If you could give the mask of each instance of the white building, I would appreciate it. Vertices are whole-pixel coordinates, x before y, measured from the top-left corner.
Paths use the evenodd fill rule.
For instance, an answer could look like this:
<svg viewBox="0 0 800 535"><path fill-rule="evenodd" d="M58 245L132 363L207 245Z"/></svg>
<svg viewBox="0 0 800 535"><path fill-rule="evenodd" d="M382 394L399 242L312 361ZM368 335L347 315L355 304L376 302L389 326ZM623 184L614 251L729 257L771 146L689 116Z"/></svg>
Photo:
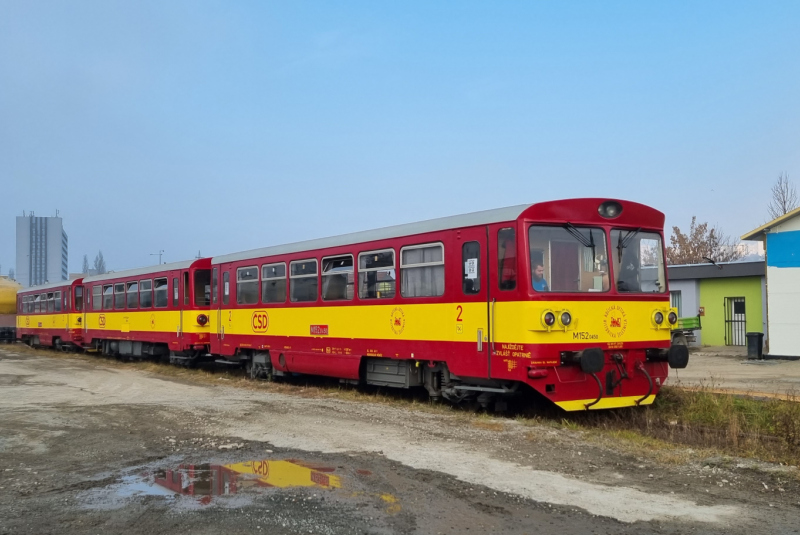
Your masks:
<svg viewBox="0 0 800 535"><path fill-rule="evenodd" d="M800 330L800 216L800 207L742 236L742 240L759 240L765 244L766 266L766 292L768 348L768 354L772 356L783 356L800 357L800 340L797 335Z"/></svg>
<svg viewBox="0 0 800 535"><path fill-rule="evenodd" d="M36 217L32 215L26 216L17 216L16 221L16 263L15 276L17 281L24 287L65 280L68 278L68 238L63 229L62 217Z"/></svg>

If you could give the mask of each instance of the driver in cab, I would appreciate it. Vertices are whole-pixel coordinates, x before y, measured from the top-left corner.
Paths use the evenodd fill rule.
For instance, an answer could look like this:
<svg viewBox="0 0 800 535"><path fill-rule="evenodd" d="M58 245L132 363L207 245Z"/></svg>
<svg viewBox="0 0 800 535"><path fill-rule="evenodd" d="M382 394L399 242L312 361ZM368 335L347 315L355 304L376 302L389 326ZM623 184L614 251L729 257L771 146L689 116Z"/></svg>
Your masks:
<svg viewBox="0 0 800 535"><path fill-rule="evenodd" d="M542 261L533 261L532 278L532 282L534 290L541 292L549 292L549 287L544 277L544 267Z"/></svg>

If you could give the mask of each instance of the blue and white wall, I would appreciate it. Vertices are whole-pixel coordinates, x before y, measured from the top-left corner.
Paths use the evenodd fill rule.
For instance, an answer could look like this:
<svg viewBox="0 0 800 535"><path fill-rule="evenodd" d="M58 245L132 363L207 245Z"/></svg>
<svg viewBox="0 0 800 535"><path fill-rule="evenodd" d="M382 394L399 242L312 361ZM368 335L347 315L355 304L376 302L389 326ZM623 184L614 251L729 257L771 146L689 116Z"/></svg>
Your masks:
<svg viewBox="0 0 800 535"><path fill-rule="evenodd" d="M769 339L769 354L779 356L800 356L800 218L794 217L769 230L766 235L766 244L767 315Z"/></svg>

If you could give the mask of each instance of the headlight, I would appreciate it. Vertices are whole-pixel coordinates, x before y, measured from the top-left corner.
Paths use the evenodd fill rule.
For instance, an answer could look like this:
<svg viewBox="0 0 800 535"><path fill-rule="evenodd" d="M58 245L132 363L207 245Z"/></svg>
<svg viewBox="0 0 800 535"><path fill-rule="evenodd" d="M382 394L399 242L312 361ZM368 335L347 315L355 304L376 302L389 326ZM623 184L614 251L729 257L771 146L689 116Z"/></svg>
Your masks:
<svg viewBox="0 0 800 535"><path fill-rule="evenodd" d="M551 326L555 323L556 319L555 315L551 312L547 312L543 315L542 319L543 323L547 326Z"/></svg>
<svg viewBox="0 0 800 535"><path fill-rule="evenodd" d="M197 322L200 326L204 326L208 321L208 316L204 314L199 314L197 317Z"/></svg>
<svg viewBox="0 0 800 535"><path fill-rule="evenodd" d="M571 324L572 319L570 313L565 311L561 315L561 323L565 326L567 326Z"/></svg>
<svg viewBox="0 0 800 535"><path fill-rule="evenodd" d="M657 325L661 325L664 321L664 317L663 313L660 312L656 312L653 317L654 320Z"/></svg>
<svg viewBox="0 0 800 535"><path fill-rule="evenodd" d="M669 323L673 325L677 323L678 319L677 314L673 313L675 312L670 312L668 315L668 319Z"/></svg>
<svg viewBox="0 0 800 535"><path fill-rule="evenodd" d="M609 219L616 218L621 214L622 210L622 206L618 202L612 201L607 201L598 206L598 213L603 217Z"/></svg>

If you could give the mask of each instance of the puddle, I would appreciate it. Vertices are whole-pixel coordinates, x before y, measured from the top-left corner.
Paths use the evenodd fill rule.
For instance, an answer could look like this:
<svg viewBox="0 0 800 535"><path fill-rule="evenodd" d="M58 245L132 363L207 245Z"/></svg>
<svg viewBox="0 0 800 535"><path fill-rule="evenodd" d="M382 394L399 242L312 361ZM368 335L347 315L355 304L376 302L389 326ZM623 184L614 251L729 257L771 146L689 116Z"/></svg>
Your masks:
<svg viewBox="0 0 800 535"><path fill-rule="evenodd" d="M265 459L226 464L181 464L171 468L158 468L121 476L117 482L101 489L93 489L84 493L81 500L88 508L115 508L122 507L133 498L152 496L162 497L170 501L178 501L185 505L208 505L217 497L244 494L246 502L259 492L272 489L313 488L324 490L342 489L342 480L332 467L307 463L296 459L280 460ZM229 501L226 505L238 507L243 505L242 500Z"/></svg>

